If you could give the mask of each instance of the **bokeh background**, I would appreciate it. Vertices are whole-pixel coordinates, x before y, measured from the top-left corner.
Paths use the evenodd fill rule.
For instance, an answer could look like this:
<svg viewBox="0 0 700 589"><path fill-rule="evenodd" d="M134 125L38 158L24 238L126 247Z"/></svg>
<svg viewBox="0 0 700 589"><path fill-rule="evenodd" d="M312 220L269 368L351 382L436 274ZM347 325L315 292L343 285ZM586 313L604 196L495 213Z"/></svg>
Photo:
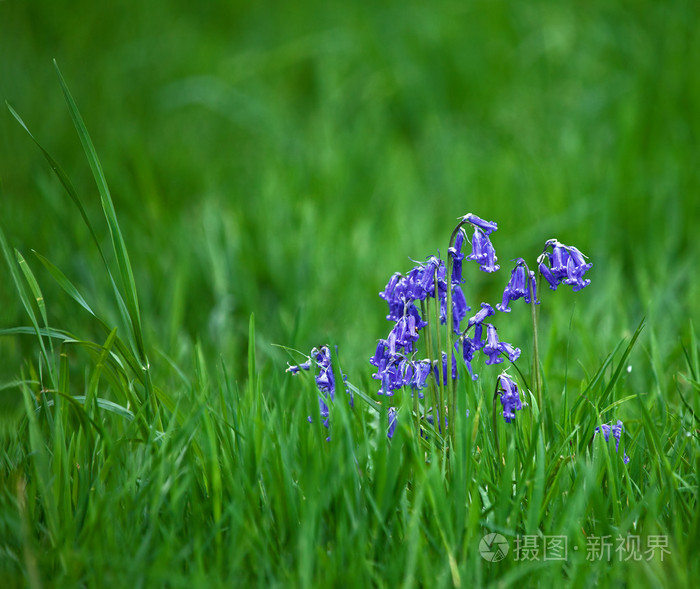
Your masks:
<svg viewBox="0 0 700 589"><path fill-rule="evenodd" d="M456 218L470 211L500 224L494 240L503 269L495 278L472 271L466 291L473 307L481 300L497 301L509 275L509 260L520 255L532 261L550 236L577 246L593 260L592 286L578 294L549 297L542 315L545 350L569 349L569 374L589 371L646 316L648 325L641 349L667 363L682 363L681 345L698 315L698 230L700 218L700 42L696 1L510 1L252 2L116 1L107 3L3 0L0 4L0 97L9 102L73 180L106 245L109 232L100 217L99 199L51 64L56 59L88 126L107 176L134 267L149 343L186 369L198 340L211 363L223 358L238 376L243 369L249 315L255 313L261 362L272 371L282 370L288 357L274 343L307 349L324 341L338 342L347 371L370 372L367 359L387 328L383 303L377 296L390 275L445 247ZM53 324L87 338L105 338L30 255L33 248L58 264L102 315L117 316L107 280L88 232L38 150L5 108L0 114L0 223L10 242L28 258L41 282ZM34 338L1 337L0 377L15 378L26 358L37 360ZM0 327L27 324L7 270L0 270ZM511 336L526 348L527 311L513 314ZM547 341L547 325L569 323L565 339ZM601 333L594 345L575 346L581 330Z"/></svg>

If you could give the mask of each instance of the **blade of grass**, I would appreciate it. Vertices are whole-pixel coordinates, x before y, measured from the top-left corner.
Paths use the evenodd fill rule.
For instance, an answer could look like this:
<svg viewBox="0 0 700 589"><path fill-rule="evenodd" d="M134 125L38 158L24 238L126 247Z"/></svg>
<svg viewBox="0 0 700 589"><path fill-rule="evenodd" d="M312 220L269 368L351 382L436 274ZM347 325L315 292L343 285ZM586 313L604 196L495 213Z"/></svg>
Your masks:
<svg viewBox="0 0 700 589"><path fill-rule="evenodd" d="M157 398L153 391L150 374L150 367L145 347L136 286L132 268L126 246L103 170L93 143L77 106L60 71L57 63L54 59L54 65L64 97L97 186L104 214L110 233L113 251L115 255L124 291L124 298L128 320L136 346L136 354L145 377L144 381L151 414L157 414Z"/></svg>
<svg viewBox="0 0 700 589"><path fill-rule="evenodd" d="M27 270L33 282L29 285L35 287L34 294L35 299L43 300L33 275L26 265L22 266L19 260L24 258L17 252L18 257L14 260L3 231L0 227L0 246L8 266L24 309L25 309L32 325L33 333L37 337L40 347L43 360L49 374L50 388L56 388L56 382L53 367L53 361L46 347L40 326L32 303L32 299L26 289L16 265L18 262L25 273L25 279L28 280L27 275Z"/></svg>

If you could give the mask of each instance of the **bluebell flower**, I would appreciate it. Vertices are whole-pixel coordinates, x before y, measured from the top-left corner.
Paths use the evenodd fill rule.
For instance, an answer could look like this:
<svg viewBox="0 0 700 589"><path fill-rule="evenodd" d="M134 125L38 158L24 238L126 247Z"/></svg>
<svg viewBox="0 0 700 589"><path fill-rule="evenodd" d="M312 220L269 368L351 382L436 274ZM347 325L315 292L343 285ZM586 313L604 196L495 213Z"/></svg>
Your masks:
<svg viewBox="0 0 700 589"><path fill-rule="evenodd" d="M444 267L441 260L435 256L430 256L424 266L420 283L420 287L427 297L435 297L435 282L436 274L439 281L440 276L439 272L442 266Z"/></svg>
<svg viewBox="0 0 700 589"><path fill-rule="evenodd" d="M379 369L385 365L387 360L388 345L386 340L380 339L378 342L375 353L370 359L370 364L378 368Z"/></svg>
<svg viewBox="0 0 700 589"><path fill-rule="evenodd" d="M616 452L619 452L619 445L622 434L624 431L623 421L618 420L616 425L604 424L595 428L594 437L600 431L602 431L606 442L609 441L611 431L616 442ZM623 459L624 465L629 462L630 458L625 451Z"/></svg>
<svg viewBox="0 0 700 589"><path fill-rule="evenodd" d="M463 336L462 343L462 353L463 359L470 375L473 381L478 379L478 375L474 374L471 363L474 357L474 353L479 350L475 345L472 339Z"/></svg>
<svg viewBox="0 0 700 589"><path fill-rule="evenodd" d="M386 301L389 307L389 313L386 318L389 320L397 320L403 312L405 299L401 283L405 278L399 273L394 273L383 291L379 293L380 298Z"/></svg>
<svg viewBox="0 0 700 589"><path fill-rule="evenodd" d="M516 260L516 265L512 271L510 279L504 291L502 302L496 305L497 309L502 312L510 312L509 303L523 297L528 305L531 301L531 290L534 295L536 303L536 284L535 273L529 270L526 263L521 257Z"/></svg>
<svg viewBox="0 0 700 589"><path fill-rule="evenodd" d="M490 323L486 325L487 331L486 343L483 347L483 351L488 357L485 364L497 364L503 362L503 358L499 356L503 353L507 354L511 362L515 362L520 355L521 351L510 344L499 340L495 326Z"/></svg>
<svg viewBox="0 0 700 589"><path fill-rule="evenodd" d="M522 405L517 384L513 380L507 373L503 372L498 378L497 394L500 394L500 399L503 409L503 416L506 423L511 423L515 418L515 411L522 410Z"/></svg>
<svg viewBox="0 0 700 589"><path fill-rule="evenodd" d="M313 362L318 366L319 371L315 378L315 381L320 392L329 396L333 401L335 394L335 384L331 362L330 349L326 346L321 346L320 348L314 347L309 358L306 362L295 366L289 365L287 371L293 374L297 374L301 370L309 371Z"/></svg>
<svg viewBox="0 0 700 589"><path fill-rule="evenodd" d="M467 304L465 296L460 285L456 284L453 287L452 307L453 305L453 331L456 333L460 333L461 329L461 322L466 316L471 309Z"/></svg>
<svg viewBox="0 0 700 589"><path fill-rule="evenodd" d="M592 267L592 263L586 263L584 255L575 247L562 244L555 239L551 239L546 242L544 250L538 259L540 273L547 281L552 290L556 290L559 284L563 283L572 286L574 291L578 291L590 284L590 279L583 279L584 274ZM551 252L546 250L551 247Z"/></svg>
<svg viewBox="0 0 700 589"><path fill-rule="evenodd" d="M487 317L495 314L495 312L489 303L481 302L481 310L477 312L474 316L469 319L468 323L467 330L473 327L474 329L471 340L475 349L477 350L482 349L486 342L482 340L483 328L483 322Z"/></svg>
<svg viewBox="0 0 700 589"><path fill-rule="evenodd" d="M396 322L387 339L389 346L390 353L395 354L398 346L399 351L404 350L408 353L412 352L413 344L420 338L416 327L415 316L411 315L405 315Z"/></svg>
<svg viewBox="0 0 700 589"><path fill-rule="evenodd" d="M453 261L452 272L452 276L451 280L454 286L462 283L462 264L464 257L462 250L463 243L465 238L465 234L463 229L459 228L455 237L454 245L447 250Z"/></svg>
<svg viewBox="0 0 700 589"><path fill-rule="evenodd" d="M403 385L403 376L400 369L400 359L394 358L392 362L390 362L379 376L382 384L378 394L390 396L393 395L394 391L400 389Z"/></svg>
<svg viewBox="0 0 700 589"><path fill-rule="evenodd" d="M480 269L485 272L496 272L501 267L496 263L497 259L495 251L489 237L491 233L497 230L497 224L494 222L486 221L471 213L469 213L462 218L460 224L467 223L471 224L474 228L474 233L472 239L472 252L466 259L475 261L480 264Z"/></svg>
<svg viewBox="0 0 700 589"><path fill-rule="evenodd" d="M393 436L396 428L397 422L397 410L393 407L388 408L388 427L387 436L390 440Z"/></svg>
<svg viewBox="0 0 700 589"><path fill-rule="evenodd" d="M462 223L467 222L474 226L479 228L484 231L485 234L488 235L497 230L497 223L493 222L486 221L471 213L469 213L462 218Z"/></svg>
<svg viewBox="0 0 700 589"><path fill-rule="evenodd" d="M319 403L320 416L323 420L323 424L327 429L329 426L329 411L328 402L334 401L335 395L335 381L333 371L331 364L331 355L328 346L321 346L320 348L314 347L311 352L309 359L305 362L296 366L288 366L287 371L293 374L297 374L301 370L310 371L313 362L318 368L318 372L315 377L315 382L318 389L321 394L318 399ZM310 415L307 420L312 421ZM352 395L350 403L352 404Z"/></svg>
<svg viewBox="0 0 700 589"><path fill-rule="evenodd" d="M497 259L495 250L487 234L478 227L475 227L472 239L472 252L466 259L478 262L482 271L491 273L496 271L501 267L496 263Z"/></svg>
<svg viewBox="0 0 700 589"><path fill-rule="evenodd" d="M425 300L427 294L421 285L424 271L425 270L422 264L411 269L405 279L405 295L408 300Z"/></svg>
<svg viewBox="0 0 700 589"><path fill-rule="evenodd" d="M298 365L290 365L288 362L288 367L286 371L292 374L297 374L301 370L309 371L311 364L311 360L310 358L305 362Z"/></svg>
<svg viewBox="0 0 700 589"><path fill-rule="evenodd" d="M426 382L431 370L430 361L426 359L414 363L414 378L411 384L418 391L422 390L426 386ZM422 398L420 391L418 396Z"/></svg>
<svg viewBox="0 0 700 589"><path fill-rule="evenodd" d="M520 349L515 347L511 344L507 342L500 342L502 352L506 353L506 354L511 362L515 362L519 357L521 353Z"/></svg>
<svg viewBox="0 0 700 589"><path fill-rule="evenodd" d="M485 363L491 365L503 362L503 358L501 357L502 349L501 343L498 337L496 327L490 323L486 325L487 331L486 343L483 347L483 351L488 357Z"/></svg>
<svg viewBox="0 0 700 589"><path fill-rule="evenodd" d="M413 317L415 324L416 330L419 330L428 325L428 322L424 320L421 316L419 311L415 304L411 302L411 303L406 306L405 310L405 314Z"/></svg>
<svg viewBox="0 0 700 589"><path fill-rule="evenodd" d="M483 302L481 304L481 308L474 316L469 319L468 323L468 327L482 324L487 317L495 315L495 312L490 304Z"/></svg>
<svg viewBox="0 0 700 589"><path fill-rule="evenodd" d="M331 357L329 348L325 345L320 348L314 348L311 353L312 358L314 359L320 370L316 377L316 383L319 391L329 396L331 400L334 400L335 394L335 383L333 371L331 365Z"/></svg>

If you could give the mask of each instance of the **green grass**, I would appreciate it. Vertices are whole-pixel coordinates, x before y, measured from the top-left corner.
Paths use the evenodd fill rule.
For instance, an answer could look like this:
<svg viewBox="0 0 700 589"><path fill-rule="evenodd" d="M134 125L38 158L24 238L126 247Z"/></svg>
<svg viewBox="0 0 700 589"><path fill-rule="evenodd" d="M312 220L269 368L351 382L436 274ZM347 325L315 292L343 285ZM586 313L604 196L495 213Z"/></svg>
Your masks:
<svg viewBox="0 0 700 589"><path fill-rule="evenodd" d="M0 507L0 586L510 586L691 586L698 573L698 420L700 401L698 242L700 59L693 3L441 2L429 9L419 2L349 3L333 7L311 0L301 3L132 3L64 9L51 2L0 2L0 95L12 107L0 115ZM377 400L368 359L389 327L378 294L391 274L445 247L456 218L470 211L500 224L493 241L504 269L492 277L465 268L468 303L499 300L512 257L534 258L551 236L580 247L594 264L588 289L542 293L540 345L545 401L541 418L533 397L511 426L499 423L499 449L492 433L492 390L497 371L480 363L478 382L461 380L458 413L471 412L458 427L448 465L403 419L391 443L385 438L386 418L356 398L354 411L339 401L331 407L331 441L319 423L314 379L285 373L286 363L300 361L280 345L305 351L321 343L337 344L343 371L357 388ZM516 304L498 332L524 350L518 366L529 380L532 356L529 312ZM567 560L514 561L515 539L566 537ZM669 554L651 559L620 561L616 539L667 537ZM629 464L592 434L597 424L623 419ZM507 537L512 552L501 563L486 562L478 552L481 538L494 531ZM589 560L588 541L608 535L613 543L611 560Z"/></svg>

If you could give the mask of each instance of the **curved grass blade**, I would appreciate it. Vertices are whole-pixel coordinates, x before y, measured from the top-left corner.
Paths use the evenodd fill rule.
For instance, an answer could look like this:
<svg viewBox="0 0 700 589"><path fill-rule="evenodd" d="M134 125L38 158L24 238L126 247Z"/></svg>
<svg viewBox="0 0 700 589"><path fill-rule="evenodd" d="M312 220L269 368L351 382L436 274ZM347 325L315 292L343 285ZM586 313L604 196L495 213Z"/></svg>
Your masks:
<svg viewBox="0 0 700 589"><path fill-rule="evenodd" d="M55 60L54 65L72 119L90 167L100 195L104 215L107 222L123 286L128 316L137 348L138 356L144 370L148 371L148 362L145 350L137 293L134 277L128 253L118 221L111 196L102 167L91 139L81 115Z"/></svg>

